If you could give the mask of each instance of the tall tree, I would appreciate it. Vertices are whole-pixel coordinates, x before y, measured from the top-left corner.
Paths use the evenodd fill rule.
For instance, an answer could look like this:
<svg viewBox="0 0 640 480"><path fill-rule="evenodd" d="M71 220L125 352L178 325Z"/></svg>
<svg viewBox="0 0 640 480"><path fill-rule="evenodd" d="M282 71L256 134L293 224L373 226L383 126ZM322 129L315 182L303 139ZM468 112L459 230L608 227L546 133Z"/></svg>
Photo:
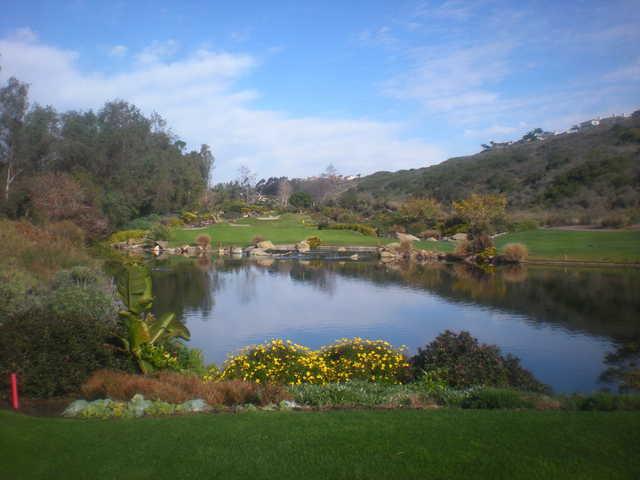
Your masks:
<svg viewBox="0 0 640 480"><path fill-rule="evenodd" d="M18 176L24 172L25 167L19 153L20 139L28 106L28 85L19 81L12 76L8 81L6 86L0 89L0 162L4 164L6 169L5 190L5 201L9 200L11 186Z"/></svg>

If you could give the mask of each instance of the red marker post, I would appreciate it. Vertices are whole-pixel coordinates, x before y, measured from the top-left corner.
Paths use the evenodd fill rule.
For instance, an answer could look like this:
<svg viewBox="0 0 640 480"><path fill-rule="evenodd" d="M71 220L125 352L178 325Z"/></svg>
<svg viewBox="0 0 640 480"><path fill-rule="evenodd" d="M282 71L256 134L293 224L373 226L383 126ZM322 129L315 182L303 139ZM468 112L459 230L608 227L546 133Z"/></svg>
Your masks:
<svg viewBox="0 0 640 480"><path fill-rule="evenodd" d="M12 373L10 374L11 386L11 400L13 409L18 410L19 408L18 386L17 385L17 377L16 373Z"/></svg>

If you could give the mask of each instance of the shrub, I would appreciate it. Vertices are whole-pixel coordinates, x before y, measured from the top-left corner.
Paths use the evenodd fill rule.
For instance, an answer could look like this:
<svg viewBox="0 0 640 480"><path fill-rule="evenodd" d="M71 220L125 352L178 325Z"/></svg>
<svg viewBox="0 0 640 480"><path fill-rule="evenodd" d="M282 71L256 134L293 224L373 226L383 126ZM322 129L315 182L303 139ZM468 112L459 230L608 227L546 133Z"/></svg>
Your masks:
<svg viewBox="0 0 640 480"><path fill-rule="evenodd" d="M603 411L629 410L640 411L640 395L616 395L605 392L600 392L592 395L575 395L564 397L561 401L562 408L566 410Z"/></svg>
<svg viewBox="0 0 640 480"><path fill-rule="evenodd" d="M441 235L439 231L431 229L427 229L420 232L418 235L420 238L425 239L431 238L440 239Z"/></svg>
<svg viewBox="0 0 640 480"><path fill-rule="evenodd" d="M472 250L470 241L468 240L464 240L457 242L454 252L456 255L467 256L471 254L472 254Z"/></svg>
<svg viewBox="0 0 640 480"><path fill-rule="evenodd" d="M147 233L147 238L154 241L166 241L170 240L171 234L169 227L160 223L158 223L151 228Z"/></svg>
<svg viewBox="0 0 640 480"><path fill-rule="evenodd" d="M316 236L313 236L306 239L306 240L309 245L311 249L317 249L321 244L322 243L320 238Z"/></svg>
<svg viewBox="0 0 640 480"><path fill-rule="evenodd" d="M519 392L507 389L489 388L483 388L472 393L460 403L462 408L471 409L506 409L533 408L534 404L531 400L526 398Z"/></svg>
<svg viewBox="0 0 640 480"><path fill-rule="evenodd" d="M486 234L477 234L472 237L469 241L469 249L472 254L478 254L486 251L495 247L492 239Z"/></svg>
<svg viewBox="0 0 640 480"><path fill-rule="evenodd" d="M0 388L6 391L6 380L10 372L18 372L23 394L35 397L47 397L63 395L76 390L94 370L109 367L131 368L130 362L106 345L106 341L114 332L115 326L107 322L69 310L54 312L39 309L28 311L7 320L0 327Z"/></svg>
<svg viewBox="0 0 640 480"><path fill-rule="evenodd" d="M628 220L622 215L618 214L614 214L603 218L600 222L600 226L603 228L621 228L628 224Z"/></svg>
<svg viewBox="0 0 640 480"><path fill-rule="evenodd" d="M304 384L290 387L295 401L301 404L318 407L333 406L366 406L371 407L390 403L402 395L406 398L411 392L407 386L374 383L355 380L347 383L332 383L324 385Z"/></svg>
<svg viewBox="0 0 640 480"><path fill-rule="evenodd" d="M85 239L85 234L82 229L71 221L66 220L63 221L51 223L46 226L46 230L55 237L67 241L76 246L80 246L84 245Z"/></svg>
<svg viewBox="0 0 640 480"><path fill-rule="evenodd" d="M246 347L238 354L229 358L225 363L220 378L225 379L241 379L259 383L298 384L303 382L310 383L327 383L329 372L323 358L315 352L311 351L306 347L288 341L284 342L278 339L262 344Z"/></svg>
<svg viewBox="0 0 640 480"><path fill-rule="evenodd" d="M367 236L377 236L377 232L375 228L368 225L362 224L350 224L334 223L326 226L327 229L342 230L350 230L355 231Z"/></svg>
<svg viewBox="0 0 640 480"><path fill-rule="evenodd" d="M109 243L116 243L125 242L131 239L141 240L147 236L148 230L137 230L125 230L113 233L109 238Z"/></svg>
<svg viewBox="0 0 640 480"><path fill-rule="evenodd" d="M160 217L156 214L151 214L144 217L140 217L132 220L128 222L123 226L123 230L149 230L156 224L160 221Z"/></svg>
<svg viewBox="0 0 640 480"><path fill-rule="evenodd" d="M467 332L463 331L458 334L447 330L424 348L419 348L417 355L411 358L414 374L418 375L425 371L438 369L449 386L456 388L465 388L470 386L479 385L499 387L513 387L524 390L540 392L548 391L548 387L536 380L530 372L521 367L519 360L510 354L503 358L498 347L480 343Z"/></svg>
<svg viewBox="0 0 640 480"><path fill-rule="evenodd" d="M153 375L142 375L106 370L101 370L93 374L83 385L81 390L86 399L107 398L123 401L128 401L136 394L141 394L146 398L172 403L181 403L190 399L201 398L211 405L226 405L230 406L250 403L263 405L273 403L292 398L290 393L281 386L271 385L260 385L240 380L230 380L218 382L210 382L204 381L197 376L166 372L159 372Z"/></svg>
<svg viewBox="0 0 640 480"><path fill-rule="evenodd" d="M169 217L169 218L165 220L165 224L170 228L176 228L184 226L184 223L180 218L176 217Z"/></svg>
<svg viewBox="0 0 640 480"><path fill-rule="evenodd" d="M186 211L182 213L180 217L182 221L186 224L190 224L196 221L198 217L197 213Z"/></svg>
<svg viewBox="0 0 640 480"><path fill-rule="evenodd" d="M409 378L409 363L403 352L403 349L394 349L388 342L380 340L364 340L357 337L352 339L341 339L330 345L323 347L320 351L320 356L328 368L330 381L341 382L357 379L374 382L393 383L399 383Z"/></svg>
<svg viewBox="0 0 640 480"><path fill-rule="evenodd" d="M507 261L512 262L521 262L525 261L528 257L528 250L526 246L520 243L510 243L504 246L503 252L503 256Z"/></svg>
<svg viewBox="0 0 640 480"><path fill-rule="evenodd" d="M196 239L196 243L204 250L208 249L210 247L211 243L211 238L209 235L205 234L200 234L202 235L198 235Z"/></svg>

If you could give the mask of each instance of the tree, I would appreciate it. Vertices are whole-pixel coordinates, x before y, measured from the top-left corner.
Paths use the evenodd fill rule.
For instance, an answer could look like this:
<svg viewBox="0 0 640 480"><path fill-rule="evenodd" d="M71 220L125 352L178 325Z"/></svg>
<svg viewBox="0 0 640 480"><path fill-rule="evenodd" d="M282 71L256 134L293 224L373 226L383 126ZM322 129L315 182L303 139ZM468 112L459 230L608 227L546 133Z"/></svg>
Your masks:
<svg viewBox="0 0 640 480"><path fill-rule="evenodd" d="M199 152L201 161L200 172L202 177L206 184L205 186L208 187L211 182L211 173L214 167L215 158L207 144L202 144Z"/></svg>
<svg viewBox="0 0 640 480"><path fill-rule="evenodd" d="M277 195L281 206L284 207L288 206L289 199L291 195L292 189L291 185L287 179L283 179L285 180L280 181L278 185Z"/></svg>
<svg viewBox="0 0 640 480"><path fill-rule="evenodd" d="M326 168L322 175L320 176L331 179L335 179L337 177L338 173L338 172L335 166L331 163L326 167Z"/></svg>
<svg viewBox="0 0 640 480"><path fill-rule="evenodd" d="M253 187L255 183L256 178L256 174L251 171L246 165L241 165L238 171L238 182L243 191L245 201L248 203L251 203Z"/></svg>
<svg viewBox="0 0 640 480"><path fill-rule="evenodd" d="M5 195L5 201L9 200L11 186L18 176L24 172L24 166L19 154L20 139L28 106L28 85L19 81L12 76L8 81L6 86L0 89L0 162L6 165Z"/></svg>
<svg viewBox="0 0 640 480"><path fill-rule="evenodd" d="M405 201L400 207L399 212L403 219L406 223L419 222L423 223L430 227L434 226L438 220L442 217L442 208L440 204L437 200L429 198L414 198Z"/></svg>
<svg viewBox="0 0 640 480"><path fill-rule="evenodd" d="M289 204L299 209L311 207L312 203L312 197L306 192L300 191L296 192L289 197Z"/></svg>
<svg viewBox="0 0 640 480"><path fill-rule="evenodd" d="M492 194L481 195L479 194L473 194L466 199L453 202L453 208L456 214L465 220L469 225L469 234L472 238L479 235L488 233L492 225L498 220L504 217L506 209L507 200L504 195Z"/></svg>

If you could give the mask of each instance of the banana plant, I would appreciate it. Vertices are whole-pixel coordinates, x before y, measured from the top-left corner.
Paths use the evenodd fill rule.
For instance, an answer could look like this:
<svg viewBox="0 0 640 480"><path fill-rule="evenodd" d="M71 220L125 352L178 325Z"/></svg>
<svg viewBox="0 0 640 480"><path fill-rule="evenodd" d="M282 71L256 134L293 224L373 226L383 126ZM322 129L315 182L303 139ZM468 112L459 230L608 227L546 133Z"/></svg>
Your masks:
<svg viewBox="0 0 640 480"><path fill-rule="evenodd" d="M151 277L147 268L141 265L134 264L125 266L117 280L117 288L126 309L121 310L119 314L123 318L125 329L125 335L119 338L124 350L131 354L144 374L154 370L154 366L142 357L144 346L161 344L173 338L190 339L190 333L186 326L176 319L174 313L168 313L158 318L149 312L153 302Z"/></svg>

